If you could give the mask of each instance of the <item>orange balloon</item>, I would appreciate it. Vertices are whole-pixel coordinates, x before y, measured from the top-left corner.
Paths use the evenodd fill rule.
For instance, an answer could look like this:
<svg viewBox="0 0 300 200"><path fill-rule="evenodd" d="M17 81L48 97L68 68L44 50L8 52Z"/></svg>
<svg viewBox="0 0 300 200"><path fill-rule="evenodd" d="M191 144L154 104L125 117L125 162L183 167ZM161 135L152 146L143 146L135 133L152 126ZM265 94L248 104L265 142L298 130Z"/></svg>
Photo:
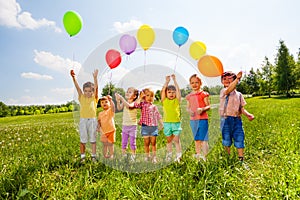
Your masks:
<svg viewBox="0 0 300 200"><path fill-rule="evenodd" d="M200 58L198 62L198 69L204 76L211 77L216 77L222 75L223 71L224 72L222 63L221 62L217 57L208 55L205 55Z"/></svg>

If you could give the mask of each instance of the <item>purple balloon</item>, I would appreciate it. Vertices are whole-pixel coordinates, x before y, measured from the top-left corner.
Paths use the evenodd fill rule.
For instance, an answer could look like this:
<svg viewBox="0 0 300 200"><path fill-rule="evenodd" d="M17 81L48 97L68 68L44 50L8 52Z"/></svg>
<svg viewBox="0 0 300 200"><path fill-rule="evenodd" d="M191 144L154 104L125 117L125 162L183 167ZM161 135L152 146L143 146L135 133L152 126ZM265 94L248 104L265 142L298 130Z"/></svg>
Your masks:
<svg viewBox="0 0 300 200"><path fill-rule="evenodd" d="M137 44L137 42L134 36L131 36L127 34L124 35L120 38L119 43L121 50L128 55L129 55L135 51Z"/></svg>

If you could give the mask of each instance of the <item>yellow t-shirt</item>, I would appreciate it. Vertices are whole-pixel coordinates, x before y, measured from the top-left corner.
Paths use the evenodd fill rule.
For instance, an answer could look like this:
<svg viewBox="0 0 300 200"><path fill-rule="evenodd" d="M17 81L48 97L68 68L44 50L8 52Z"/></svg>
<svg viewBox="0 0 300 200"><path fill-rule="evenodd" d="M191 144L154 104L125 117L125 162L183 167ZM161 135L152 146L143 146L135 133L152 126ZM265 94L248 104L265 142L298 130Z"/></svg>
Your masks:
<svg viewBox="0 0 300 200"><path fill-rule="evenodd" d="M96 99L94 95L93 96L89 98L83 95L81 95L79 96L80 108L80 118L96 118L97 102L98 100Z"/></svg>
<svg viewBox="0 0 300 200"><path fill-rule="evenodd" d="M162 103L163 105L163 113L164 113L163 117L163 121L166 122L180 122L180 107L179 102L177 98L171 100L167 98L166 97Z"/></svg>
<svg viewBox="0 0 300 200"><path fill-rule="evenodd" d="M137 109L130 109L124 106L123 113L123 122L122 124L126 126L137 125Z"/></svg>

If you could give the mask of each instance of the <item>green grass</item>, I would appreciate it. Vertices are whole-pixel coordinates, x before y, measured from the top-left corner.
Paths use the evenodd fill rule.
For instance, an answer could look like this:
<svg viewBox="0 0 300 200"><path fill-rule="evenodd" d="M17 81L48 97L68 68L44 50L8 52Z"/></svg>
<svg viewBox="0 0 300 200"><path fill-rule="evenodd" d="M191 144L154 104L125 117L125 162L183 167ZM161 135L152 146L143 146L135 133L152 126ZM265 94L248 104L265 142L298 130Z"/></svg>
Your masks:
<svg viewBox="0 0 300 200"><path fill-rule="evenodd" d="M186 135L186 150L183 156L183 162L160 166L144 173L131 173L127 170L117 169L120 165L112 168L110 163L101 162L93 163L89 161L82 165L79 162L79 138L72 113L45 115L0 118L0 147L1 151L0 184L0 199L143 199L300 199L300 134L299 98L266 98L258 97L246 99L247 103L246 109L255 115L255 121L249 122L243 116L244 128L246 135L246 145L245 154L250 170L246 170L237 162L236 151L228 158L224 152L219 134L217 111L213 109L210 112L210 140L211 149L206 163L195 161L192 157L194 146L189 139L188 118L183 115L184 130ZM158 148L164 151L165 139L161 133L158 139ZM138 137L138 152L143 153L143 139ZM117 126L121 119L121 112L116 115ZM120 133L118 133L116 147L120 146ZM100 146L97 152L101 153Z"/></svg>

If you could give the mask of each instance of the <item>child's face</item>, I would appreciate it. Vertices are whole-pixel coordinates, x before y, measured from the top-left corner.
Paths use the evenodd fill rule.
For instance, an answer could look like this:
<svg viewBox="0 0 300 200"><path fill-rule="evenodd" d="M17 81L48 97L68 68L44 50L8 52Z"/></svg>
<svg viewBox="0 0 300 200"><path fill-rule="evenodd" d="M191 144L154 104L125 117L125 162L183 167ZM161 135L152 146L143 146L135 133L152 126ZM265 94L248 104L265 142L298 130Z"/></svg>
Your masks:
<svg viewBox="0 0 300 200"><path fill-rule="evenodd" d="M167 98L171 100L176 98L176 91L174 90L167 90L166 95Z"/></svg>
<svg viewBox="0 0 300 200"><path fill-rule="evenodd" d="M93 93L93 91L91 87L85 87L83 90L84 95L89 98L92 97Z"/></svg>
<svg viewBox="0 0 300 200"><path fill-rule="evenodd" d="M199 90L201 86L201 82L198 78L194 77L192 79L191 77L190 83L191 89L194 91L198 91Z"/></svg>
<svg viewBox="0 0 300 200"><path fill-rule="evenodd" d="M223 83L224 87L228 87L231 82L233 81L233 77L231 76L224 76L222 79L222 85Z"/></svg>
<svg viewBox="0 0 300 200"><path fill-rule="evenodd" d="M100 103L101 107L105 110L109 109L111 106L110 101L106 100L101 100Z"/></svg>
<svg viewBox="0 0 300 200"><path fill-rule="evenodd" d="M150 91L146 91L148 92L145 92L145 101L151 103L154 101L154 98L151 92Z"/></svg>
<svg viewBox="0 0 300 200"><path fill-rule="evenodd" d="M134 89L130 88L129 88L126 93L125 96L126 99L129 100L133 100L134 99L136 95L134 93Z"/></svg>

